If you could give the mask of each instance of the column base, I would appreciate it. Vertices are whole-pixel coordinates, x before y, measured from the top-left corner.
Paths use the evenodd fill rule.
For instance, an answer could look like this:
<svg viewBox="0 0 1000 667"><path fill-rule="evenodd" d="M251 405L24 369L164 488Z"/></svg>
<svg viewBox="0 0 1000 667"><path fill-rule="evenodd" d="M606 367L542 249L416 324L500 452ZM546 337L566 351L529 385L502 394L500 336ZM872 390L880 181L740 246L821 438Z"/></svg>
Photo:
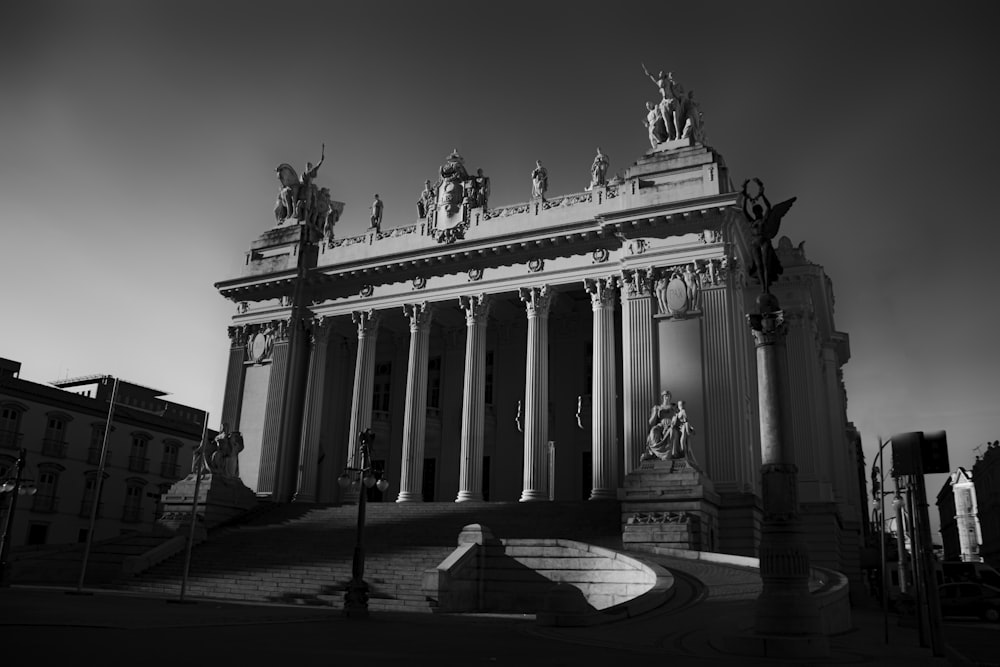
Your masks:
<svg viewBox="0 0 1000 667"><path fill-rule="evenodd" d="M463 491L459 491L455 501L456 502L482 501L483 500L481 492Z"/></svg>
<svg viewBox="0 0 1000 667"><path fill-rule="evenodd" d="M617 489L592 489L589 500L617 500L618 496Z"/></svg>
<svg viewBox="0 0 1000 667"><path fill-rule="evenodd" d="M536 490L526 490L523 490L519 502L525 502L548 501L549 499L547 492Z"/></svg>
<svg viewBox="0 0 1000 667"><path fill-rule="evenodd" d="M406 502L423 502L423 498L421 493L417 492L400 492L395 502L399 503Z"/></svg>

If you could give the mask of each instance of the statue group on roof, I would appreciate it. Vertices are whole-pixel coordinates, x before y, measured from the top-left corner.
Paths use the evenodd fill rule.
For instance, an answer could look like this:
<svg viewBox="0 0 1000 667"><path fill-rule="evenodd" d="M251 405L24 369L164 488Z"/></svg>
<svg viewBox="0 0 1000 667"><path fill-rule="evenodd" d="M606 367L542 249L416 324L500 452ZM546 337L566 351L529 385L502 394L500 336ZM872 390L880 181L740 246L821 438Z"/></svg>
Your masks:
<svg viewBox="0 0 1000 667"><path fill-rule="evenodd" d="M276 220L280 225L289 219L309 226L318 232L332 238L332 228L339 218L343 208L343 203L332 201L329 188L318 188L313 181L317 177L319 169L325 159L325 143L321 149L321 157L318 163L307 162L301 177L289 163L282 163L275 168L280 184L280 188L274 210Z"/></svg>
<svg viewBox="0 0 1000 667"><path fill-rule="evenodd" d="M689 138L693 141L705 142L704 123L700 107L695 98L693 89L685 95L683 86L673 78L673 73L661 71L655 76L651 75L643 63L643 71L656 86L661 98L657 103L646 102L647 115L644 124L647 128L651 145L654 149L668 141Z"/></svg>

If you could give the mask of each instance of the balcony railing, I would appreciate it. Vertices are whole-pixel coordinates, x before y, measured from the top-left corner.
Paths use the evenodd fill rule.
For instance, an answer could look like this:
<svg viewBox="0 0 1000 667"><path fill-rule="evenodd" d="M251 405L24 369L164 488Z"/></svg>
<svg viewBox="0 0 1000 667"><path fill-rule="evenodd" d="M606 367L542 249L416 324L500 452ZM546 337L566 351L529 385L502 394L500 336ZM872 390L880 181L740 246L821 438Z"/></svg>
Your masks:
<svg viewBox="0 0 1000 667"><path fill-rule="evenodd" d="M134 472L144 473L148 472L148 459L143 457L130 456L128 460L128 470Z"/></svg>
<svg viewBox="0 0 1000 667"><path fill-rule="evenodd" d="M123 522L132 523L139 523L142 519L142 507L125 506L123 509L122 520Z"/></svg>
<svg viewBox="0 0 1000 667"><path fill-rule="evenodd" d="M179 465L174 462L164 461L161 465L160 475L165 478L174 479L179 477Z"/></svg>
<svg viewBox="0 0 1000 667"><path fill-rule="evenodd" d="M36 494L33 499L32 511L50 513L56 512L58 508L58 498L53 495L48 495Z"/></svg>
<svg viewBox="0 0 1000 667"><path fill-rule="evenodd" d="M91 513L93 505L93 501L89 499L84 499L81 504L79 516L84 517L89 517ZM97 516L98 518L102 516L103 502L98 503L97 512Z"/></svg>
<svg viewBox="0 0 1000 667"><path fill-rule="evenodd" d="M42 443L42 455L55 458L65 458L66 454L66 449L67 443L63 440L52 438L43 438Z"/></svg>
<svg viewBox="0 0 1000 667"><path fill-rule="evenodd" d="M0 448L11 449L19 449L23 435L22 433L10 430L0 430Z"/></svg>

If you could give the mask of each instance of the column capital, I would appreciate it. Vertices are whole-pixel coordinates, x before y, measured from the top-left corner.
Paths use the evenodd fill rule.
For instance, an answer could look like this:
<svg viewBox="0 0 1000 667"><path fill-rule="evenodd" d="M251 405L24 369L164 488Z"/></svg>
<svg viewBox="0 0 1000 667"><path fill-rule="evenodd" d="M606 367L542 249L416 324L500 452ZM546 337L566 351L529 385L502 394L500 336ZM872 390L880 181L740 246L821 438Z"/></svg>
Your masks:
<svg viewBox="0 0 1000 667"><path fill-rule="evenodd" d="M373 309L362 311L354 311L351 313L352 321L356 324L358 332L358 338L360 339L370 335L377 330L380 318L380 314Z"/></svg>
<svg viewBox="0 0 1000 667"><path fill-rule="evenodd" d="M227 332L231 342L231 347L238 347L246 344L250 334L250 325L241 325L239 326L229 326Z"/></svg>
<svg viewBox="0 0 1000 667"><path fill-rule="evenodd" d="M323 343L328 342L332 331L331 322L332 324L332 318L328 316L314 316L307 321L310 342L313 346L317 343Z"/></svg>
<svg viewBox="0 0 1000 667"><path fill-rule="evenodd" d="M547 317L555 294L547 284L540 286L527 288L523 287L519 289L519 297L525 303L527 314L529 318L538 317Z"/></svg>
<svg viewBox="0 0 1000 667"><path fill-rule="evenodd" d="M611 276L604 278L588 278L584 279L584 288L591 295L592 307L595 311L608 308L613 308L614 304L614 299L617 289L617 280L615 276Z"/></svg>
<svg viewBox="0 0 1000 667"><path fill-rule="evenodd" d="M481 293L482 294L467 296L459 296L459 302L460 306L465 312L467 326L471 327L477 325L484 324L488 317L493 301L492 295Z"/></svg>
<svg viewBox="0 0 1000 667"><path fill-rule="evenodd" d="M750 313L746 316L755 341L755 346L759 347L776 344L782 341L787 333L787 326L783 310L761 313Z"/></svg>
<svg viewBox="0 0 1000 667"><path fill-rule="evenodd" d="M647 268L629 269L622 269L621 274L620 281L622 289L622 298L643 298L651 296L652 292L653 276L653 269L648 267Z"/></svg>
<svg viewBox="0 0 1000 667"><path fill-rule="evenodd" d="M417 303L404 304L403 309L404 315L408 318L411 332L415 332L419 330L425 330L430 324L434 308L433 304L425 301Z"/></svg>

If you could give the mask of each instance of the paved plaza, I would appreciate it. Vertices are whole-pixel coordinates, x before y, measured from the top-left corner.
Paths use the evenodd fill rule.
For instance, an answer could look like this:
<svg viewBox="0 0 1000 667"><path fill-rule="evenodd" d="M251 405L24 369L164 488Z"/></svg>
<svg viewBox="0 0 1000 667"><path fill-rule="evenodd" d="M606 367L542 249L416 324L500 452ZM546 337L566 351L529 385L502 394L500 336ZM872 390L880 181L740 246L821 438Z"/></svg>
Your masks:
<svg viewBox="0 0 1000 667"><path fill-rule="evenodd" d="M60 589L17 587L0 590L0 641L5 647L5 658L33 658L49 665L88 658L101 665L235 664L304 664L347 660L363 665L611 665L668 658L675 665L768 665L990 665L998 627L979 623L947 624L946 633L949 644L946 658L933 658L929 648L921 648L917 629L900 625L892 615L889 622L889 644L885 643L883 617L878 608L865 606L853 610L854 630L830 638L831 657L820 660L769 659L734 654L725 650L725 636L747 632L753 625L753 600L760 586L754 571L699 564L684 564L668 559L677 579L676 591L663 607L635 619L589 628L540 627L531 616L501 615L445 615L378 613L364 619L346 619L338 612L316 607L234 604L202 599L187 603L94 590L91 595L76 595Z"/></svg>

